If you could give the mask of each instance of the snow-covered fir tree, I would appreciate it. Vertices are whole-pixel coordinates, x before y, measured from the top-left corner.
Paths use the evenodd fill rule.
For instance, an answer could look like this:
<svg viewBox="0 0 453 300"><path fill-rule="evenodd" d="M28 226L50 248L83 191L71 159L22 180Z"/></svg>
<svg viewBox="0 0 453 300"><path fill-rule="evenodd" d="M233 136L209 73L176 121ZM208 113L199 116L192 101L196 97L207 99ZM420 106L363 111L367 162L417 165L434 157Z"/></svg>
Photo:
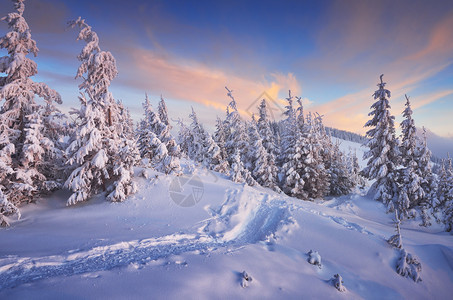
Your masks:
<svg viewBox="0 0 453 300"><path fill-rule="evenodd" d="M257 124L254 118L253 118L248 127L249 131L249 138L251 143L250 148L249 156L251 164L251 168L250 169L252 176L261 186L270 188L277 191L281 191L278 185L278 169L273 159L263 145L262 139L257 129Z"/></svg>
<svg viewBox="0 0 453 300"><path fill-rule="evenodd" d="M431 162L431 152L427 145L426 131L423 127L423 137L420 144L417 148L416 154L418 163L418 166L421 178L421 186L424 192L424 196L420 202L422 212L434 207L437 202L437 198L438 182L437 175L432 171ZM424 222L425 226L430 222L424 218Z"/></svg>
<svg viewBox="0 0 453 300"><path fill-rule="evenodd" d="M248 138L244 122L240 116L237 107L236 101L232 94L233 91L225 87L227 91L227 95L231 100L227 108L228 115L227 116L225 125L227 126L226 130L228 135L226 140L225 147L228 158L227 159L231 166L234 160L235 160L236 148L239 152L243 164L245 159L248 145Z"/></svg>
<svg viewBox="0 0 453 300"><path fill-rule="evenodd" d="M230 172L230 177L233 182L241 183L245 182L245 178L243 176L244 170L245 170L241 160L240 153L240 152L237 148L232 158L232 160Z"/></svg>
<svg viewBox="0 0 453 300"><path fill-rule="evenodd" d="M260 135L262 139L262 143L264 147L271 156L273 156L274 161L276 161L276 157L278 154L278 149L274 132L272 130L268 112L268 107L267 103L265 99L263 99L258 107L259 111L259 117L257 123L257 128Z"/></svg>
<svg viewBox="0 0 453 300"><path fill-rule="evenodd" d="M289 95L287 99L287 104L285 108L284 116L286 117L281 123L283 128L281 136L280 147L280 155L278 158L279 164L282 168L281 173L284 174L291 168L289 165L293 159L295 143L298 132L296 122L296 112L293 105L294 99L295 98L291 95L291 91L289 91ZM284 167L286 163L288 165ZM282 189L285 190L285 188Z"/></svg>
<svg viewBox="0 0 453 300"><path fill-rule="evenodd" d="M213 137L214 141L216 142L220 149L220 152L222 159L227 159L227 154L225 145L226 143L227 135L227 131L225 127L225 122L217 116L216 123L216 128Z"/></svg>
<svg viewBox="0 0 453 300"><path fill-rule="evenodd" d="M158 105L158 112L160 120L161 120L167 127L168 125L170 130L171 128L169 121L168 112L167 106L164 99L161 94L161 98Z"/></svg>
<svg viewBox="0 0 453 300"><path fill-rule="evenodd" d="M364 178L362 177L358 158L355 149L353 153L351 149L350 150L347 157L347 164L349 171L350 176L351 176L355 186L358 186L362 188L364 187L366 183Z"/></svg>
<svg viewBox="0 0 453 300"><path fill-rule="evenodd" d="M425 194L421 186L422 177L421 176L419 166L417 161L416 148L417 144L416 133L416 128L412 116L412 112L409 99L406 95L406 107L403 113L404 120L401 122L402 136L402 142L400 148L402 168L398 170L399 176L398 180L400 185L399 187L397 203L398 210L402 216L407 217L408 209L419 205Z"/></svg>
<svg viewBox="0 0 453 300"><path fill-rule="evenodd" d="M36 56L39 50L31 36L31 31L23 15L25 8L24 0L14 0L15 11L0 19L6 22L10 30L6 35L0 38L0 49L6 49L8 55L0 57L0 73L5 75L0 77L0 146L0 190L2 190L2 202L8 207L16 207L23 203L33 201L35 197L59 186L58 180L59 173L57 168L61 159L57 141L60 136L55 126L55 118L60 115L54 103L62 104L59 94L45 84L35 82L30 78L38 73L37 64L26 56L30 54ZM10 209L0 208L3 214L7 214ZM41 104L36 101L36 97L43 99Z"/></svg>
<svg viewBox="0 0 453 300"><path fill-rule="evenodd" d="M192 144L193 140L193 136L188 126L185 125L182 119L178 119L178 121L177 121L179 129L177 138L177 142L180 148L182 154L186 157L188 157L189 153L189 146Z"/></svg>
<svg viewBox="0 0 453 300"><path fill-rule="evenodd" d="M161 95L161 99L158 105L158 123L155 124L154 127L155 132L158 137L166 146L170 156L180 158L181 155L179 146L176 142L175 138L172 135L170 131L172 127L169 122L168 112L167 107L165 101Z"/></svg>
<svg viewBox="0 0 453 300"><path fill-rule="evenodd" d="M344 175L339 174L342 172L347 172L347 168L344 167L345 162L343 159L343 154L341 153L335 153L334 146L333 142L331 137L327 135L323 122L322 116L318 113L315 113L312 123L314 127L314 133L315 135L314 140L316 141L315 146L316 146L314 151L317 151L319 156L318 160L319 162L319 178L323 178L324 182L320 183L319 186L321 188L325 191L325 195L329 194L330 187L331 181L331 175L335 172L339 175L338 179L340 179L338 182L341 185L346 185L345 182L340 183L341 179L339 178L344 178ZM353 185L351 182L347 184ZM311 119L311 115L309 114L309 115Z"/></svg>
<svg viewBox="0 0 453 300"><path fill-rule="evenodd" d="M84 40L86 44L77 58L81 61L76 77L83 79L79 87L82 92L79 98L81 103L80 109L71 112L77 116L74 133L71 137L69 146L66 151L68 159L68 163L72 170L65 184L73 193L68 200L68 205L87 200L90 196L102 190L108 190L107 199L111 201L123 201L129 195L135 192L136 188L132 180L134 158L133 160L135 143L131 143L123 131L124 122L121 118L122 108L114 99L109 90L110 83L117 75L116 61L110 52L102 51L99 46L99 39L97 35L85 21L79 17L78 19L69 23L71 27L81 28L77 40ZM106 185L113 181L112 185Z"/></svg>
<svg viewBox="0 0 453 300"><path fill-rule="evenodd" d="M301 177L304 182L304 189L307 193L309 199L314 199L321 198L329 193L330 175L325 167L321 154L322 146L316 128L319 124L314 123L311 113L309 113L303 126L301 143L297 146L302 149L302 155L301 159L303 163L303 173Z"/></svg>
<svg viewBox="0 0 453 300"><path fill-rule="evenodd" d="M220 148L215 142L209 133L204 129L202 125L198 120L196 113L192 107L192 112L189 117L192 119L190 130L193 138L188 148L189 157L196 162L201 164L206 167L212 170L221 172L226 174L228 170L228 163L222 158Z"/></svg>
<svg viewBox="0 0 453 300"><path fill-rule="evenodd" d="M346 195L351 193L356 184L354 180L356 175L355 176L347 166L348 160L340 150L338 142L333 145L332 151L330 155L331 161L329 170L330 180L330 190L329 194L335 196Z"/></svg>
<svg viewBox="0 0 453 300"><path fill-rule="evenodd" d="M280 173L282 174L281 183L281 188L285 194L303 199L307 199L308 195L304 190L304 182L302 178L303 169L302 162L302 147L306 142L296 125L296 113L293 104L294 99L289 90L289 95L286 99L287 103L284 114L286 117L282 122L284 130L282 131L281 144L281 151L279 159L281 167Z"/></svg>
<svg viewBox="0 0 453 300"><path fill-rule="evenodd" d="M438 202L435 208L442 216L437 218L446 225L446 231L453 231L453 172L452 161L450 157L443 162L439 176L438 192L437 196Z"/></svg>
<svg viewBox="0 0 453 300"><path fill-rule="evenodd" d="M373 117L364 126L372 128L367 131L366 135L369 139L367 145L370 149L364 155L364 159L368 159L367 165L362 172L366 178L376 180L370 189L370 193L374 194L375 199L381 201L388 206L389 210L393 210L394 206L393 202L398 190L396 183L397 178L396 173L396 169L399 163L398 142L395 136L394 121L394 117L390 113L390 107L388 97L390 97L390 91L385 88L386 83L382 81L383 74L380 77L379 89L374 94L374 99L377 100L371 107L372 111L368 115Z"/></svg>
<svg viewBox="0 0 453 300"><path fill-rule="evenodd" d="M162 172L166 174L172 173L179 174L181 169L178 155L171 155L180 153L179 147L174 140L168 133L168 127L160 121L159 115L154 112L151 104L147 95L145 95L145 101L142 105L144 110L144 118L140 121L137 133L137 143L141 157L147 159L149 164L158 171ZM176 147L176 152L169 152L167 145L172 149ZM168 144L165 144L160 138L166 138Z"/></svg>

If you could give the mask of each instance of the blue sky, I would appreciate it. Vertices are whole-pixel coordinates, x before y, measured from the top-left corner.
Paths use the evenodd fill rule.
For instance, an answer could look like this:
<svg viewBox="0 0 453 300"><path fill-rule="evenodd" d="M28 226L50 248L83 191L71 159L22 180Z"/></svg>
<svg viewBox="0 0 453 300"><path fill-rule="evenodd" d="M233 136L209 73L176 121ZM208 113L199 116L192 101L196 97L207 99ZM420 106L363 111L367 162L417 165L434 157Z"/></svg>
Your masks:
<svg viewBox="0 0 453 300"><path fill-rule="evenodd" d="M137 1L27 0L25 16L40 50L37 58L39 73L36 79L45 81L62 94L65 107L77 106L77 82L74 78L78 64L76 57L83 44L75 41L76 32L65 27L67 20L82 16L100 36L102 50L111 51L116 58L120 74L112 83L112 92L131 109L135 118L139 119L145 91L157 102L161 94L167 99L170 112L175 117L187 117L192 105L204 121L213 125L216 115L223 115L227 100L224 85L234 90L239 106L243 113L265 90L280 106L289 89L304 99L306 110L317 111L323 114L327 125L360 133L365 133L364 125L373 100L371 96L382 72L392 94L392 112L400 123L406 92L413 102L416 125L426 127L447 143L453 139L453 34L453 1ZM0 5L0 16L12 10L12 2L2 1ZM0 30L6 32L4 23Z"/></svg>

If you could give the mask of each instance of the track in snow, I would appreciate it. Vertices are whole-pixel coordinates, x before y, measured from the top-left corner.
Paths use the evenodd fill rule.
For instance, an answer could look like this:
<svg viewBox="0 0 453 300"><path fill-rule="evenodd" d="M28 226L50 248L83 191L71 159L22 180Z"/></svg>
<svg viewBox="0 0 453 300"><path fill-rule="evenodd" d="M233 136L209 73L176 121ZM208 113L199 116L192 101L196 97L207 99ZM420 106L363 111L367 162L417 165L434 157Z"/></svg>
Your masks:
<svg viewBox="0 0 453 300"><path fill-rule="evenodd" d="M43 279L61 276L68 276L106 270L136 264L143 265L155 260L194 251L208 252L220 247L233 246L238 246L255 243L275 234L280 227L286 224L293 224L288 208L283 201L273 201L268 199L268 195L262 194L258 195L251 190L246 192L237 190L233 190L228 192L226 201L216 211L212 210L213 218L206 221L199 233L189 234L174 234L162 237L124 242L106 246L96 247L86 251L74 251L65 255L50 256L33 258L22 258L15 256L6 257L0 260L0 290L13 287ZM209 226L216 222L222 223L221 230Z"/></svg>

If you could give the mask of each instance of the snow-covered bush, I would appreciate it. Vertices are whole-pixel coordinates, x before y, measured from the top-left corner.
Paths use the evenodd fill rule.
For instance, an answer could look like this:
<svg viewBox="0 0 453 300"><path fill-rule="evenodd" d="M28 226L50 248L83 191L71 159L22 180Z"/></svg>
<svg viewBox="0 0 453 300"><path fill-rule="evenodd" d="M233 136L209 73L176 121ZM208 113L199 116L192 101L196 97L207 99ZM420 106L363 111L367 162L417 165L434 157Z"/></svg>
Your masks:
<svg viewBox="0 0 453 300"><path fill-rule="evenodd" d="M332 285L339 291L341 292L345 292L346 290L347 289L343 286L344 282L343 279L340 274L335 274L331 280Z"/></svg>
<svg viewBox="0 0 453 300"><path fill-rule="evenodd" d="M397 262L396 269L397 273L404 277L409 277L415 281L415 282L419 282L422 281L420 274L422 269L421 264L418 260L404 249L400 249L400 256Z"/></svg>
<svg viewBox="0 0 453 300"><path fill-rule="evenodd" d="M316 251L311 250L308 252L308 256L309 256L307 260L309 263L318 266L320 269L321 267L321 258L320 254Z"/></svg>
<svg viewBox="0 0 453 300"><path fill-rule="evenodd" d="M240 275L241 282L241 286L244 288L248 287L249 285L252 281L253 280L251 276L250 277L246 271L243 271Z"/></svg>

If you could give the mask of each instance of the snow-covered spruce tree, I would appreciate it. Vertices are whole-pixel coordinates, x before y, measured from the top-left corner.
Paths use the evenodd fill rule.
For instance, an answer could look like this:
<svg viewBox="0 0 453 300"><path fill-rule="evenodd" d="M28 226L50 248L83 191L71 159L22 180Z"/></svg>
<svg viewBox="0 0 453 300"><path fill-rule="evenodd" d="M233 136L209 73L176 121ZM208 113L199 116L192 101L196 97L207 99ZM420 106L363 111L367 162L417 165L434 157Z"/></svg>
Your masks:
<svg viewBox="0 0 453 300"><path fill-rule="evenodd" d="M271 158L271 156L264 147L262 141L260 134L258 133L257 126L255 119L253 118L248 127L249 131L249 136L251 143L250 151L249 156L251 164L251 172L252 176L261 186L270 188L276 191L280 191L280 188L278 186L278 170L274 162Z"/></svg>
<svg viewBox="0 0 453 300"><path fill-rule="evenodd" d="M188 127L184 124L183 120L179 119L178 122L179 130L177 140L178 144L180 147L181 153L186 157L190 156L189 155L189 146L192 144L193 140L193 135Z"/></svg>
<svg viewBox="0 0 453 300"><path fill-rule="evenodd" d="M406 95L406 107L402 114L405 119L401 122L402 136L402 142L400 148L402 168L398 170L399 176L398 180L399 184L398 199L396 204L398 207L398 211L406 218L408 214L408 209L419 205L425 194L421 186L422 177L421 176L417 160L416 149L417 144L416 133L416 128L412 116L412 112L409 99Z"/></svg>
<svg viewBox="0 0 453 300"><path fill-rule="evenodd" d="M196 113L192 107L192 112L189 117L193 120L190 127L191 134L192 132L193 139L189 147L189 157L197 163L201 164L209 169L227 174L228 170L228 163L222 158L219 146L215 142L209 133L204 129L202 125L198 120Z"/></svg>
<svg viewBox="0 0 453 300"><path fill-rule="evenodd" d="M225 129L227 133L227 137L225 145L227 156L227 163L233 168L233 164L236 164L237 168L237 172L241 172L243 178L248 185L252 186L257 184L251 175L249 170L243 165L246 162L248 145L249 141L244 122L240 116L237 107L235 99L232 94L233 91L225 87L227 91L227 96L232 100L227 107L227 116L225 122ZM237 164L237 155L239 155L242 164ZM232 169L230 173L236 172Z"/></svg>
<svg viewBox="0 0 453 300"><path fill-rule="evenodd" d="M270 187L276 191L281 191L279 187L279 180L278 176L279 170L277 163L277 158L279 153L277 144L276 137L271 127L271 123L268 114L267 102L263 99L259 107L259 117L257 123L257 129L260 136L262 140L262 144L268 153L267 166L268 164L269 179L272 179L273 182Z"/></svg>
<svg viewBox="0 0 453 300"><path fill-rule="evenodd" d="M329 193L330 175L326 169L321 155L322 145L315 127L320 125L315 123L314 124L311 113L309 113L306 118L302 132L302 137L301 141L303 141L299 146L302 150L302 154L301 159L303 163L303 167L302 168L303 172L301 177L304 182L304 189L307 193L309 199L314 199L321 198Z"/></svg>
<svg viewBox="0 0 453 300"><path fill-rule="evenodd" d="M161 95L161 99L158 105L158 109L157 122L153 127L155 133L162 142L166 145L169 155L175 157L180 158L181 156L179 145L177 144L175 139L172 135L170 131L172 127L169 123L168 112L166 104L162 96Z"/></svg>
<svg viewBox="0 0 453 300"><path fill-rule="evenodd" d="M271 124L268 113L268 108L267 103L265 99L263 99L258 107L259 111L259 117L257 123L257 128L260 135L262 139L262 144L269 154L269 155L274 157L273 160L276 161L276 157L278 153L278 148L276 144L276 140L273 130L272 132Z"/></svg>
<svg viewBox="0 0 453 300"><path fill-rule="evenodd" d="M427 145L426 131L423 127L423 138L420 145L417 149L418 165L420 171L421 177L421 186L424 192L424 196L420 203L421 210L422 222L421 226L431 226L429 213L428 211L432 209L437 202L437 188L438 190L437 176L432 172L431 163L431 152Z"/></svg>
<svg viewBox="0 0 453 300"><path fill-rule="evenodd" d="M347 164L348 160L344 156L344 154L340 151L338 142L333 145L331 155L330 153L331 161L329 170L330 178L330 190L329 194L333 196L347 195L352 191L356 184L354 180L354 174L349 171Z"/></svg>
<svg viewBox="0 0 453 300"><path fill-rule="evenodd" d="M216 142L220 149L220 152L222 159L227 159L227 154L225 146L227 138L227 132L225 126L225 122L218 117L217 116L216 123L216 129L213 136L214 141Z"/></svg>
<svg viewBox="0 0 453 300"><path fill-rule="evenodd" d="M0 72L6 75L0 77L0 102L3 102L0 108L0 189L3 188L2 203L9 203L15 207L33 200L35 196L40 195L60 185L57 183L59 173L57 168L59 160L56 141L59 136L51 125L59 112L55 106L55 103L61 104L61 98L58 93L43 83L37 83L29 78L38 73L36 63L26 56L31 53L36 56L39 51L35 42L31 37L31 31L23 15L25 8L24 0L14 0L15 11L0 19L7 23L10 30L6 35L0 38L0 49L6 49L8 55L0 57ZM42 104L36 103L36 96L44 100ZM2 209L4 215L11 209Z"/></svg>
<svg viewBox="0 0 453 300"><path fill-rule="evenodd" d="M238 149L236 149L232 159L233 159L232 162L230 170L230 177L233 182L242 183L246 183L251 186L253 186L257 185L257 183L253 178L248 170L244 168L243 164L241 160L240 153Z"/></svg>
<svg viewBox="0 0 453 300"><path fill-rule="evenodd" d="M421 186L421 176L417 161L416 150L416 130L412 116L412 110L411 110L409 98L406 95L406 109L402 112L405 118L401 124L402 132L402 143L400 148L402 167L398 171L398 184L399 182L398 198L396 204L401 215L400 217L408 217L408 209L417 206L424 196L424 192Z"/></svg>
<svg viewBox="0 0 453 300"><path fill-rule="evenodd" d="M167 129L167 126L161 122L159 117L153 110L147 95L145 95L145 102L143 103L144 113L144 117L140 122L137 134L138 138L137 143L141 157L148 159L148 163L157 170L166 174L174 173L179 174L181 170L178 156L170 155L167 146L160 138L160 137L164 136ZM168 140L171 141L170 146L176 143L172 137ZM162 134L159 137L158 132Z"/></svg>
<svg viewBox="0 0 453 300"><path fill-rule="evenodd" d="M314 118L312 122L314 130L315 150L318 154L319 173L318 177L325 181L319 183L318 187L324 190L325 195L329 194L331 182L331 177L334 172L340 176L336 178L340 180L337 183L344 186L349 185L354 186L351 182L345 183L351 178L345 178L345 174L340 174L348 171L344 166L345 162L343 159L343 154L339 152L339 147L337 152L335 152L333 143L331 137L327 135L323 122L322 117L319 113L315 113ZM345 192L344 187L342 192ZM336 170L333 170L334 166ZM338 192L341 189L337 189Z"/></svg>
<svg viewBox="0 0 453 300"><path fill-rule="evenodd" d="M441 216L439 219L446 225L446 231L453 231L453 174L452 161L449 156L448 159L444 160L441 170L440 175L438 189L438 202L436 210L441 212Z"/></svg>
<svg viewBox="0 0 453 300"><path fill-rule="evenodd" d="M247 151L248 143L248 137L246 131L244 122L240 116L237 108L236 101L232 94L233 91L225 87L227 91L227 95L231 100L227 108L228 114L226 120L226 126L228 126L226 129L228 135L226 140L225 147L228 158L227 159L230 165L233 163L236 150L239 150L239 154L243 163L244 163L245 157Z"/></svg>
<svg viewBox="0 0 453 300"><path fill-rule="evenodd" d="M366 167L361 171L367 179L377 179L370 189L370 193L374 195L374 199L381 201L386 204L389 210L393 211L394 207L393 202L398 190L396 183L397 176L396 169L399 162L398 142L395 136L394 121L394 117L390 113L390 107L388 97L390 97L390 91L384 88L386 83L382 81L383 74L379 77L381 81L378 85L379 89L374 94L374 99L378 99L371 107L372 111L368 115L373 117L364 126L372 128L367 131L366 135L369 139L366 145L370 148L364 155L364 159L369 159Z"/></svg>
<svg viewBox="0 0 453 300"><path fill-rule="evenodd" d="M290 89L288 98L286 98L287 102L284 113L285 119L281 121L282 133L281 131L280 154L278 158L279 164L281 167L281 172L284 177L287 172L291 167L288 163L293 160L295 142L298 134L298 130L296 123L296 111L293 106L294 98L291 94ZM286 163L288 166L284 167ZM285 190L284 186L283 188L284 192ZM284 180L284 178L281 179Z"/></svg>
<svg viewBox="0 0 453 300"><path fill-rule="evenodd" d="M360 171L360 167L357 155L355 149L353 153L350 148L350 150L347 159L347 164L350 176L352 177L352 181L354 182L354 186L364 187L366 183L364 178L362 176Z"/></svg>
<svg viewBox="0 0 453 300"><path fill-rule="evenodd" d="M90 196L102 190L108 189L107 199L111 201L123 201L129 195L135 192L136 188L132 180L134 159L130 159L134 154L133 148L135 144L129 141L123 130L124 123L120 116L122 108L114 99L109 90L110 82L117 74L116 63L112 53L100 50L98 36L85 21L79 17L77 20L69 22L69 26L81 28L77 40L83 40L87 43L77 57L81 62L76 77L84 79L78 88L82 91L79 98L81 103L80 109L71 112L77 116L75 129L66 152L72 172L64 184L73 192L67 202L68 206L87 200ZM107 187L110 182L114 183Z"/></svg>
<svg viewBox="0 0 453 300"><path fill-rule="evenodd" d="M159 117L162 123L163 123L167 126L169 126L170 131L171 129L171 127L169 122L168 111L164 98L163 98L161 94L161 99L158 104L158 111Z"/></svg>
<svg viewBox="0 0 453 300"><path fill-rule="evenodd" d="M308 195L304 189L304 182L302 178L303 166L302 152L303 146L306 142L296 124L296 111L294 110L293 103L294 99L291 95L291 91L289 91L289 95L286 99L288 103L285 107L286 109L284 113L286 117L282 122L281 152L280 155L279 160L281 167L280 173L282 174L281 183L281 187L284 193L288 195L302 199L307 199Z"/></svg>

